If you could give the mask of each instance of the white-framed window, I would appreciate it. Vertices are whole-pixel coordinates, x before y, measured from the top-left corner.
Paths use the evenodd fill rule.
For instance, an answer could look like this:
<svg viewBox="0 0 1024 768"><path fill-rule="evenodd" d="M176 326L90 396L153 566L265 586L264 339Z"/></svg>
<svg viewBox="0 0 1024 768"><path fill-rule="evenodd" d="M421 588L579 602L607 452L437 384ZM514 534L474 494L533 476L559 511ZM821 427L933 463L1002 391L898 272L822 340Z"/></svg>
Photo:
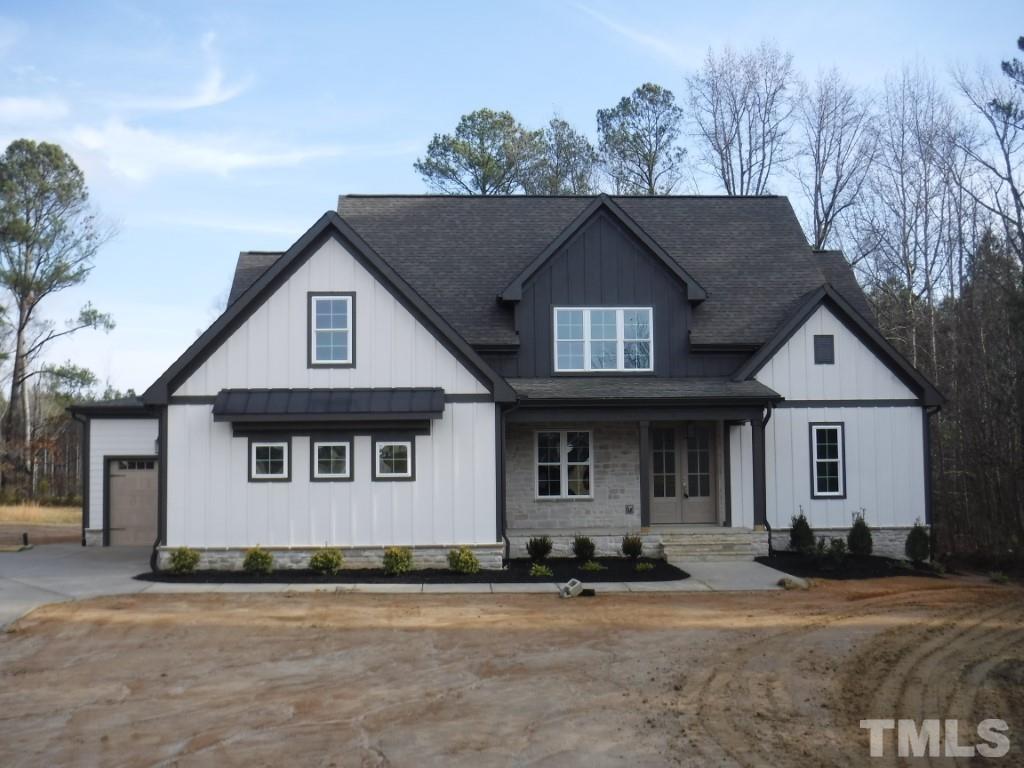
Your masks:
<svg viewBox="0 0 1024 768"><path fill-rule="evenodd" d="M413 438L393 439L382 439L374 438L373 443L374 464L373 471L373 480L414 480L414 442Z"/></svg>
<svg viewBox="0 0 1024 768"><path fill-rule="evenodd" d="M538 498L592 498L592 436L589 430L541 430L536 433L536 494Z"/></svg>
<svg viewBox="0 0 1024 768"><path fill-rule="evenodd" d="M810 428L810 441L812 481L811 494L813 498L845 498L845 462L844 428L842 423L811 423Z"/></svg>
<svg viewBox="0 0 1024 768"><path fill-rule="evenodd" d="M316 480L352 480L351 453L351 442L334 440L328 441L313 440L311 453L312 461L311 479Z"/></svg>
<svg viewBox="0 0 1024 768"><path fill-rule="evenodd" d="M316 294L310 293L309 298L309 360L310 366L336 366L345 367L354 365L354 293Z"/></svg>
<svg viewBox="0 0 1024 768"><path fill-rule="evenodd" d="M250 481L288 480L290 467L289 455L290 447L288 440L250 440Z"/></svg>
<svg viewBox="0 0 1024 768"><path fill-rule="evenodd" d="M554 364L556 372L627 371L653 371L653 310L649 307L617 308L555 307L554 312Z"/></svg>

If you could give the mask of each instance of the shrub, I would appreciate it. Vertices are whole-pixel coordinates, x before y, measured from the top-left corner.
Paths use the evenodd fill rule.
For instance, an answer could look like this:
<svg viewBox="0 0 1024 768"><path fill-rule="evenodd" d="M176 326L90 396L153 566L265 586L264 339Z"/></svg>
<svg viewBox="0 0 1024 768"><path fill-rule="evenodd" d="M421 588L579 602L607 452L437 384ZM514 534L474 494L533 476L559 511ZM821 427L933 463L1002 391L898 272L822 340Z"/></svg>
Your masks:
<svg viewBox="0 0 1024 768"><path fill-rule="evenodd" d="M831 562L838 565L844 561L847 554L847 542L841 538L832 538L829 543L828 548L828 557Z"/></svg>
<svg viewBox="0 0 1024 768"><path fill-rule="evenodd" d="M553 546L550 537L545 536L535 537L529 539L526 549L531 560L538 563L543 561L550 555Z"/></svg>
<svg viewBox="0 0 1024 768"><path fill-rule="evenodd" d="M336 574L342 569L344 558L341 550L334 548L326 548L318 551L312 555L309 562L309 566L313 571L323 575L332 576Z"/></svg>
<svg viewBox="0 0 1024 768"><path fill-rule="evenodd" d="M595 544L591 538L582 535L578 535L574 537L572 548L573 552L577 559L584 561L590 561L594 556L596 549Z"/></svg>
<svg viewBox="0 0 1024 768"><path fill-rule="evenodd" d="M802 552L806 553L812 551L815 547L815 540L813 532L802 510L798 516L792 516L790 534L790 549L794 551Z"/></svg>
<svg viewBox="0 0 1024 768"><path fill-rule="evenodd" d="M456 573L463 574L474 574L480 572L480 564L478 559L471 549L465 545L456 549L450 550L448 554L449 569Z"/></svg>
<svg viewBox="0 0 1024 768"><path fill-rule="evenodd" d="M639 573L649 572L655 568L655 564L650 562L637 562L634 567L634 570Z"/></svg>
<svg viewBox="0 0 1024 768"><path fill-rule="evenodd" d="M182 546L175 549L171 552L170 559L170 570L175 573L182 574L192 573L198 565L200 560L200 554L197 550Z"/></svg>
<svg viewBox="0 0 1024 768"><path fill-rule="evenodd" d="M627 534L622 537L621 550L623 555L635 560L641 556L643 551L643 542L641 536L634 534Z"/></svg>
<svg viewBox="0 0 1024 768"><path fill-rule="evenodd" d="M989 578L993 583L1000 584L1004 584L1008 583L1009 579L1008 575L1006 573L998 571L994 571L989 574Z"/></svg>
<svg viewBox="0 0 1024 768"><path fill-rule="evenodd" d="M599 572L607 569L605 566L598 562L593 560L588 560L579 566L580 570L592 573Z"/></svg>
<svg viewBox="0 0 1024 768"><path fill-rule="evenodd" d="M847 544L851 554L856 555L866 556L871 554L873 549L873 542L870 528L866 522L862 513L855 516L853 525L847 537Z"/></svg>
<svg viewBox="0 0 1024 768"><path fill-rule="evenodd" d="M529 574L532 577L542 577L549 578L553 577L553 572L551 568L544 564L535 562L531 566Z"/></svg>
<svg viewBox="0 0 1024 768"><path fill-rule="evenodd" d="M924 562L929 559L930 549L930 537L927 529L918 520L908 534L905 545L905 555L916 565Z"/></svg>
<svg viewBox="0 0 1024 768"><path fill-rule="evenodd" d="M246 572L266 575L272 572L274 568L274 559L272 554L259 546L247 551L243 564L243 568Z"/></svg>
<svg viewBox="0 0 1024 768"><path fill-rule="evenodd" d="M408 572L412 567L412 551L407 547L388 547L384 549L383 562L383 566L384 572L388 575L399 575Z"/></svg>

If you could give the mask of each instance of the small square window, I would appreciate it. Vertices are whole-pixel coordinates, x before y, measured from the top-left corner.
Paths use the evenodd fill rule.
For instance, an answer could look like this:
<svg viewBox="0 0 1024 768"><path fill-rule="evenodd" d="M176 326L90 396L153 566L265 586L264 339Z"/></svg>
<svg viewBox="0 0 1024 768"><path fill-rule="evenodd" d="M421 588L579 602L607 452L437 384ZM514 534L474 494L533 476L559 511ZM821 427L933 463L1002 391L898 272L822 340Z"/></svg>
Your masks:
<svg viewBox="0 0 1024 768"><path fill-rule="evenodd" d="M835 360L834 347L834 335L815 335L813 340L814 350L814 360L815 364L834 364Z"/></svg>
<svg viewBox="0 0 1024 768"><path fill-rule="evenodd" d="M288 480L290 467L289 456L289 443L285 441L251 441L250 446L250 481Z"/></svg>
<svg viewBox="0 0 1024 768"><path fill-rule="evenodd" d="M312 462L311 479L315 481L352 480L351 457L351 444L348 440L338 441L325 441L312 441L311 458Z"/></svg>
<svg viewBox="0 0 1024 768"><path fill-rule="evenodd" d="M374 440L374 465L373 480L414 480L414 442L412 438L399 440Z"/></svg>

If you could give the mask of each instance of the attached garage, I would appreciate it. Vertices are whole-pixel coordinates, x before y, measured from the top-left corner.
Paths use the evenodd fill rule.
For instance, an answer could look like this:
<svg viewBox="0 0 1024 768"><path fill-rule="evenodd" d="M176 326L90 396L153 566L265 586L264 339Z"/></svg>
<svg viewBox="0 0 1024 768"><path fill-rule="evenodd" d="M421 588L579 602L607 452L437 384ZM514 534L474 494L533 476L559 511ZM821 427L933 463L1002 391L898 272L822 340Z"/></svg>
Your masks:
<svg viewBox="0 0 1024 768"><path fill-rule="evenodd" d="M152 546L157 538L160 463L158 453L158 417L136 398L74 406L73 416L84 425L83 449L83 544L91 546Z"/></svg>

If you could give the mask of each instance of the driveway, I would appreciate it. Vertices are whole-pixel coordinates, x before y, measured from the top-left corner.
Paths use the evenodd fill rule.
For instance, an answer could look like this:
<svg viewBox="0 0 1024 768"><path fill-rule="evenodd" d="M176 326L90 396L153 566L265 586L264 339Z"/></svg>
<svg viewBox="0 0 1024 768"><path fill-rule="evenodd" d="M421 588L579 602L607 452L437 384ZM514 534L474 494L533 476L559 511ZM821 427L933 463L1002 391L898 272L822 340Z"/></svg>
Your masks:
<svg viewBox="0 0 1024 768"><path fill-rule="evenodd" d="M132 580L134 575L148 570L151 547L86 548L77 543L43 545L27 551L0 553L0 628L42 604L106 595L129 594L145 590L151 584Z"/></svg>

